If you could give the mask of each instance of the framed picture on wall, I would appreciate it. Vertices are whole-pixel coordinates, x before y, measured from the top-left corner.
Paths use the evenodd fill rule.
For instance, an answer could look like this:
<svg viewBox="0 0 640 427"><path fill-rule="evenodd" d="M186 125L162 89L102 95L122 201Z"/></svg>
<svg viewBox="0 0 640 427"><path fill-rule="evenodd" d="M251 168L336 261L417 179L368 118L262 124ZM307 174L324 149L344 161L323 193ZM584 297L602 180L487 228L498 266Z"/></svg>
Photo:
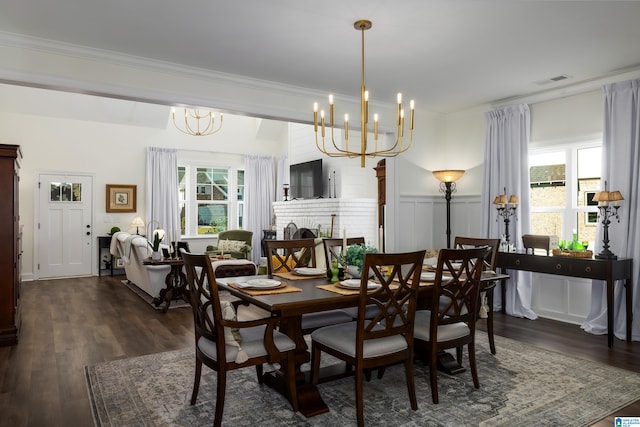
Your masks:
<svg viewBox="0 0 640 427"><path fill-rule="evenodd" d="M136 189L136 185L110 184L106 184L106 212L119 212L123 213L132 212L136 212L136 204L137 198Z"/></svg>

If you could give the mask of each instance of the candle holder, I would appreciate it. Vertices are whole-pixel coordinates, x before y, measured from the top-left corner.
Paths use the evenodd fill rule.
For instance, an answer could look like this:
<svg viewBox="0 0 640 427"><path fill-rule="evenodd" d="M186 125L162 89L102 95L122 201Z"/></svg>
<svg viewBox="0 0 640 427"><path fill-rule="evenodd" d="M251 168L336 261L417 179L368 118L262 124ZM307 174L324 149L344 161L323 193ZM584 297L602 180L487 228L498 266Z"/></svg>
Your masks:
<svg viewBox="0 0 640 427"><path fill-rule="evenodd" d="M510 239L509 228L510 218L513 216L515 220L517 220L516 211L519 200L516 195L511 195L507 200L506 191L506 186L504 189L504 194L496 196L493 203L496 207L498 213L497 222L501 216L502 217L505 225L505 241L506 251L509 252L509 243Z"/></svg>
<svg viewBox="0 0 640 427"><path fill-rule="evenodd" d="M290 185L288 184L283 184L283 187L284 201L289 201L289 193Z"/></svg>
<svg viewBox="0 0 640 427"><path fill-rule="evenodd" d="M599 216L601 218L603 227L603 248L601 252L594 257L597 259L602 259L613 260L618 258L609 248L609 239L608 230L612 217L616 218L619 224L620 221L618 211L620 207L619 202L624 200L620 191L607 191L607 183L605 180L605 190L598 192L594 195L593 201L598 202Z"/></svg>

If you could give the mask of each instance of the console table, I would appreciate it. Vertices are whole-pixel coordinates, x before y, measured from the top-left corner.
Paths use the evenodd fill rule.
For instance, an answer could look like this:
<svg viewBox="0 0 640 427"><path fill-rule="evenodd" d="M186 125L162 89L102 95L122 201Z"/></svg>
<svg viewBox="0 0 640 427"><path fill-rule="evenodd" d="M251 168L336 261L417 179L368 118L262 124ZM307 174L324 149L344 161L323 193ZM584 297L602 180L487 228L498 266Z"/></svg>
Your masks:
<svg viewBox="0 0 640 427"><path fill-rule="evenodd" d="M613 310L614 296L614 281L619 280L624 280L626 299L626 340L631 342L632 322L632 259L622 258L614 260L609 260L555 256L533 255L520 252L498 252L496 267L501 269L503 273L508 269L600 280L606 281L607 299L608 346L613 347L613 340L614 314ZM502 302L502 312L505 312L506 291L505 280L503 280L501 288Z"/></svg>

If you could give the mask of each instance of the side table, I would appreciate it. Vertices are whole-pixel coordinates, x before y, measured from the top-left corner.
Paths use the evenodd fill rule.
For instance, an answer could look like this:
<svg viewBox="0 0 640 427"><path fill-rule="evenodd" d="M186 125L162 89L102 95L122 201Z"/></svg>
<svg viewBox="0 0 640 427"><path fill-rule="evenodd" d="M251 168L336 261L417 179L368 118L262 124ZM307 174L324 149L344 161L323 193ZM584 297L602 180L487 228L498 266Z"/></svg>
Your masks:
<svg viewBox="0 0 640 427"><path fill-rule="evenodd" d="M184 261L180 258L167 258L159 260L154 260L150 258L143 261L143 264L148 265L167 265L171 266L171 269L167 275L165 281L166 287L160 291L159 296L153 299L153 303L157 308L164 302L164 306L162 310L164 313L168 310L172 300L181 297L187 302L189 301L187 294L187 278L183 270Z"/></svg>

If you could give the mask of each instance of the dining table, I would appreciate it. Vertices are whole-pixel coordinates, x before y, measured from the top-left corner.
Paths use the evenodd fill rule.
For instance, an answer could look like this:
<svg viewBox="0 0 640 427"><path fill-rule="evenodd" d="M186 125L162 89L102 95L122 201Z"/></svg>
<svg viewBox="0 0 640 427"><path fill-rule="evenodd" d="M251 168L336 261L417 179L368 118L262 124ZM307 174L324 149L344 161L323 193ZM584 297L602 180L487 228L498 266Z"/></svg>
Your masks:
<svg viewBox="0 0 640 427"><path fill-rule="evenodd" d="M310 383L308 376L301 369L301 365L310 361L310 353L302 331L302 315L358 306L359 289L346 289L338 283L331 283L326 274L310 275L297 275L291 272L276 273L271 277L264 275L216 278L218 287L229 292L236 297L281 318L279 330L289 336L296 344L296 360L294 372L288 372L285 365L280 366L281 369L264 374L264 383L279 392L291 402L293 397L288 395L287 380L290 375L294 375L297 383L298 404L300 412L307 417L312 417L329 411L316 386ZM319 382L354 374L344 365L323 368ZM255 280L264 281L274 280L282 283L278 287L267 289L246 288L246 284ZM428 299L434 287L433 280L423 280L419 288L419 300ZM481 282L489 282L509 278L504 274L498 274L494 272L484 272Z"/></svg>

